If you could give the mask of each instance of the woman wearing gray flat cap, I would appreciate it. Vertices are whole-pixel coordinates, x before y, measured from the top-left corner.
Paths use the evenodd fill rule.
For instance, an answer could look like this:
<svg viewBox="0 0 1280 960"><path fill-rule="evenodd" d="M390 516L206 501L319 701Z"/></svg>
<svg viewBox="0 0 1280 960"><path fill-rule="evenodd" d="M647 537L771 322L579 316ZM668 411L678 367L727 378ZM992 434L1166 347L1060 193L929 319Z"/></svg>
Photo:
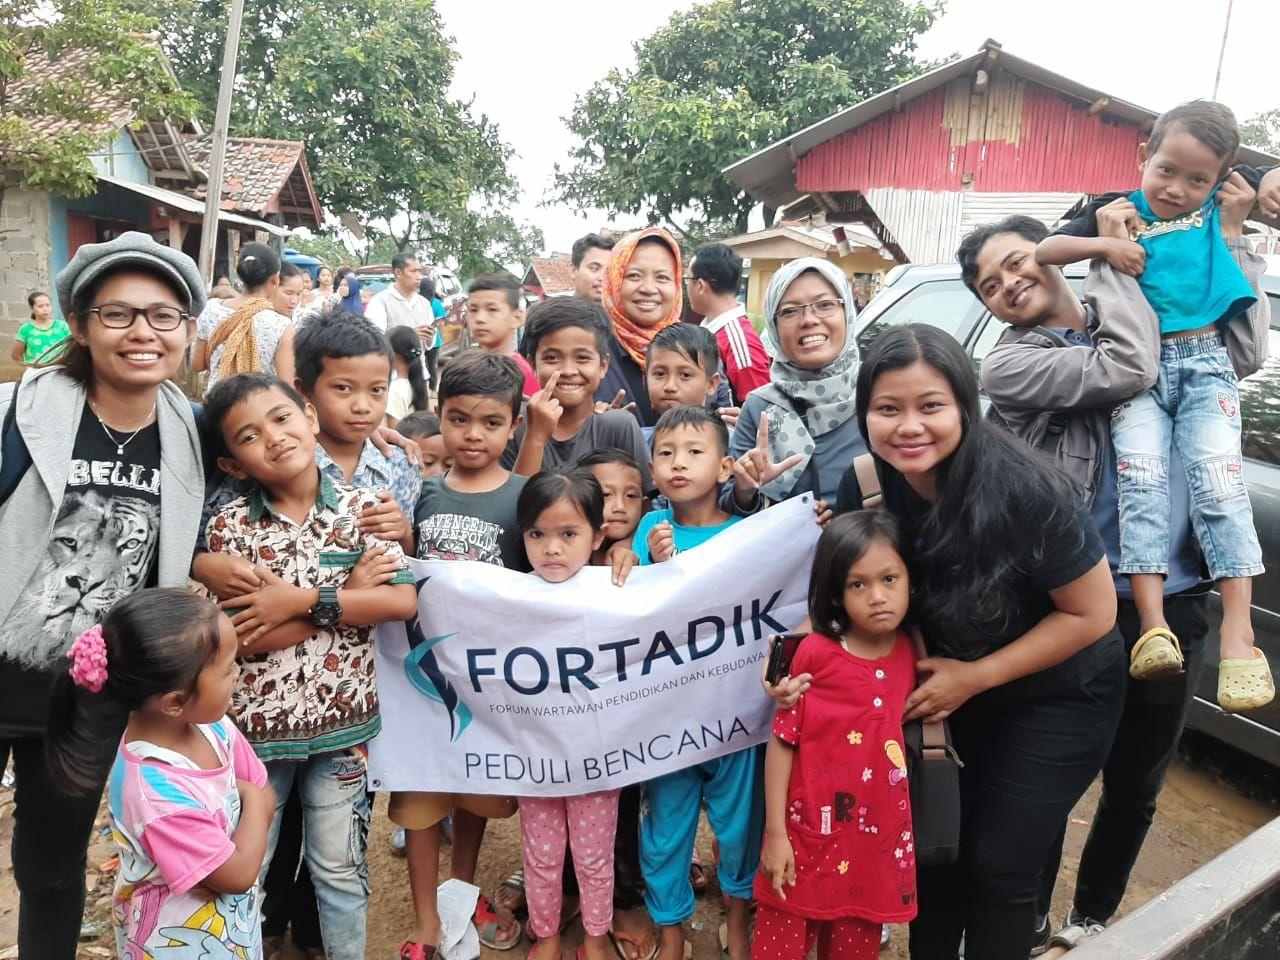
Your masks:
<svg viewBox="0 0 1280 960"><path fill-rule="evenodd" d="M74 960L83 911L86 850L115 747L100 757L98 786L86 795L70 796L57 789L43 753L46 727L70 718L47 717L50 685L76 636L101 621L114 602L142 587L186 584L204 495L199 435L190 402L173 382L205 299L200 275L192 259L135 231L107 242L82 246L56 279L57 298L73 334L62 353L26 372L20 383L0 385L3 443L0 453L0 721L0 766L12 758L16 781L12 861L20 898L18 949L24 959Z"/></svg>

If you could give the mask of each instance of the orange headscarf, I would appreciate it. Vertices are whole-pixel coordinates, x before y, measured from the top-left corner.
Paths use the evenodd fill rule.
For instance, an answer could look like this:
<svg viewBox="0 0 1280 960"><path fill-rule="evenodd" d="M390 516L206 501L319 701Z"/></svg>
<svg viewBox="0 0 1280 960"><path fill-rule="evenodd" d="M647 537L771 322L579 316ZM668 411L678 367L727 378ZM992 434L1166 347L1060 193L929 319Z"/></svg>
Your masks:
<svg viewBox="0 0 1280 960"><path fill-rule="evenodd" d="M660 330L679 322L683 305L683 286L681 254L678 244L664 228L650 227L627 236L613 248L606 266L602 285L603 305L610 318L616 338L629 355L643 370L648 345ZM667 316L657 323L648 327L637 324L627 316L621 298L623 278L638 245L648 238L658 238L670 249L675 261L676 293L671 309Z"/></svg>

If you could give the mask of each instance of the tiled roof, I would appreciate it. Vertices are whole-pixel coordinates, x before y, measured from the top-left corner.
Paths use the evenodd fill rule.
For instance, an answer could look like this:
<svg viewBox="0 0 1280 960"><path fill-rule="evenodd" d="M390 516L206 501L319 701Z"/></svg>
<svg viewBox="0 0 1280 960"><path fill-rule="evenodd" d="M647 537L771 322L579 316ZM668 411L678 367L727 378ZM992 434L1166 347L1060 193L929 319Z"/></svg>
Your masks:
<svg viewBox="0 0 1280 960"><path fill-rule="evenodd" d="M290 225L318 226L321 213L307 169L303 144L298 141L230 137L227 142L223 173L221 208L249 213L259 216L279 212ZM211 134L186 137L186 147L194 166L207 177L211 150ZM197 197L204 197L205 188L202 184L193 191Z"/></svg>
<svg viewBox="0 0 1280 960"><path fill-rule="evenodd" d="M572 291L574 287L573 270L571 256L567 254L554 254L548 258L533 258L526 274L526 283L530 278L528 274L532 273L546 296Z"/></svg>
<svg viewBox="0 0 1280 960"><path fill-rule="evenodd" d="M133 115L128 106L116 103L84 79L88 72L86 67L90 54L88 50L70 50L52 61L37 50L24 62L24 74L11 88L10 95L14 103L20 108L25 94L34 88L52 84L65 89L73 85L84 87L81 95L76 98L85 107L106 112L108 119L101 126L103 133L129 121ZM65 118L45 115L27 118L36 131L51 135L86 129L83 123Z"/></svg>

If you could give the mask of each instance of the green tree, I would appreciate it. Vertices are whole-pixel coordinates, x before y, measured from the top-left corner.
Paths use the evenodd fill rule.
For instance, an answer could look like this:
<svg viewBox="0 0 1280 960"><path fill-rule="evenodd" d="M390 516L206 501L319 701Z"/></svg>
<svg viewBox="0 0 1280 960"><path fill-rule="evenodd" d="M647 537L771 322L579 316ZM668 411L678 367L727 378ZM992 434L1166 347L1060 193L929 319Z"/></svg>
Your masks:
<svg viewBox="0 0 1280 960"><path fill-rule="evenodd" d="M72 197L88 195L96 189L96 171L90 159L116 136L119 122L140 123L143 118L167 117L181 123L194 114L194 103L165 68L160 51L149 35L155 22L114 0L0 0L0 205L6 183ZM31 71L35 63L66 61L68 69Z"/></svg>
<svg viewBox="0 0 1280 960"><path fill-rule="evenodd" d="M930 27L942 9L942 0L713 0L672 16L667 25L636 45L636 67L628 72L611 71L577 99L566 124L580 140L569 168L556 170L556 188L561 201L664 221L691 238L705 233L708 222L729 222L741 233L754 202L719 172L725 165L834 112L915 75L923 68L913 57L917 36ZM674 219L686 211L702 223L681 223Z"/></svg>
<svg viewBox="0 0 1280 960"><path fill-rule="evenodd" d="M1280 107L1262 113L1241 124L1241 139L1244 144L1274 155L1280 155Z"/></svg>
<svg viewBox="0 0 1280 960"><path fill-rule="evenodd" d="M258 0L246 6L231 127L232 134L301 140L306 144L308 161L320 200L330 211L355 214L370 232L390 237L401 251L421 243L423 238L453 238L463 248L477 241L458 232L476 226L471 209L501 209L514 201L518 187L505 162L511 151L487 117L475 114L470 103L448 96L456 55L432 0L315 0L306 4L283 0ZM131 0L161 14L163 44L184 84L198 95L204 116L212 116L226 26L226 0Z"/></svg>

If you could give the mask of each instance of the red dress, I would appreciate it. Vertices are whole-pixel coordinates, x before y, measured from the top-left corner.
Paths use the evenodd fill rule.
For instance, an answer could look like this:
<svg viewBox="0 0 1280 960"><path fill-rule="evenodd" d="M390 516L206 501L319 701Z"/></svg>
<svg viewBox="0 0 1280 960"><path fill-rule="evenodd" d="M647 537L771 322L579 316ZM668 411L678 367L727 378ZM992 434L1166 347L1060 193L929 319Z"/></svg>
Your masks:
<svg viewBox="0 0 1280 960"><path fill-rule="evenodd" d="M796 748L788 790L788 834L796 861L796 886L786 888L786 901L779 900L763 871L757 873L753 891L760 902L782 912L814 920L854 917L881 923L907 922L916 915L915 857L901 718L905 700L915 686L915 658L908 635L901 633L892 651L878 661L851 655L840 643L814 633L803 639L790 667L791 674L812 673L812 686L794 707L776 713L772 732Z"/></svg>

